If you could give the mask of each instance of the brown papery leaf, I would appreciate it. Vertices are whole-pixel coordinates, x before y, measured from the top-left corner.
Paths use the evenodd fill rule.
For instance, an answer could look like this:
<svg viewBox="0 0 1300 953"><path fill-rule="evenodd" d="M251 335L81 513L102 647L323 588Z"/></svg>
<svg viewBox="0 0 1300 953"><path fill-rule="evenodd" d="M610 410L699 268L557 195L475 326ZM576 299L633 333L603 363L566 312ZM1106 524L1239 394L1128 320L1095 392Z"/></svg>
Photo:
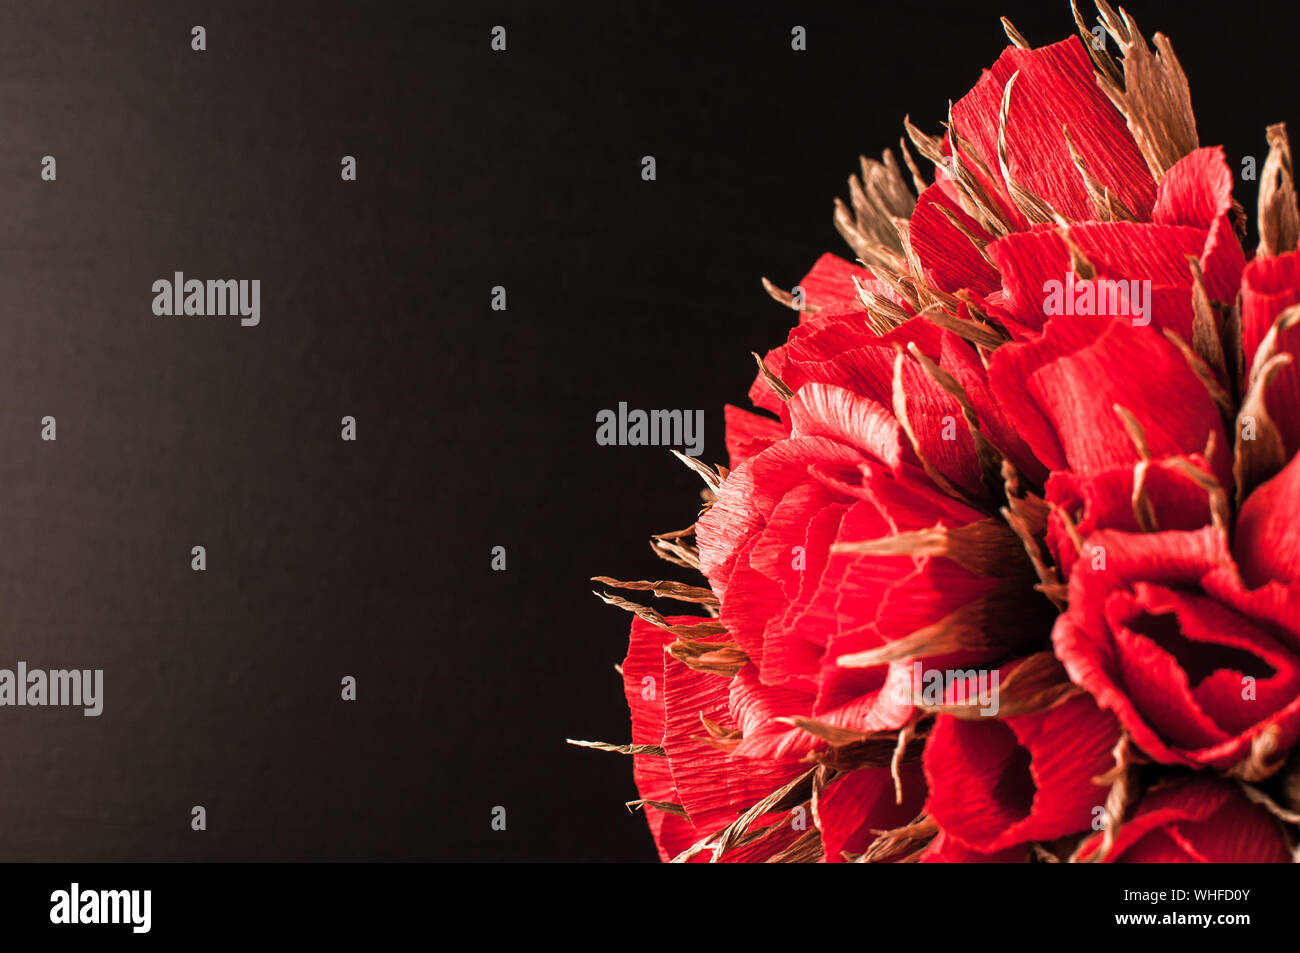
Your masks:
<svg viewBox="0 0 1300 953"><path fill-rule="evenodd" d="M1228 532L1230 517L1230 509L1226 492L1215 477L1185 457L1171 457L1163 459L1157 464L1165 468L1175 470L1199 485L1207 494L1212 523L1215 528L1226 536Z"/></svg>
<svg viewBox="0 0 1300 953"><path fill-rule="evenodd" d="M1022 485L1022 477L1011 462L1004 460L1002 470L1005 496L1012 511L1024 521L1029 532L1036 537L1045 530L1050 509L1049 505L1041 496L1034 493Z"/></svg>
<svg viewBox="0 0 1300 953"><path fill-rule="evenodd" d="M942 368L930 358L913 342L909 342L907 350L936 382L959 403L969 430L980 466L982 479L989 497L994 499L999 489L999 474L1004 455L985 435L980 428L978 417L964 389L952 374Z"/></svg>
<svg viewBox="0 0 1300 953"><path fill-rule="evenodd" d="M1261 174L1258 201L1258 223L1260 242L1257 254L1262 257L1270 257L1294 250L1300 240L1300 211L1297 207L1297 198L1293 176L1292 159L1285 123L1268 126L1267 135L1269 150Z"/></svg>
<svg viewBox="0 0 1300 953"><path fill-rule="evenodd" d="M1003 91L1003 96L999 118L998 139L998 161L1003 180L1014 203L1032 224L1043 224L1063 220L1047 202L1021 186L1012 176L1009 166L1006 131L1014 85L1019 76L1017 70L1008 81Z"/></svg>
<svg viewBox="0 0 1300 953"><path fill-rule="evenodd" d="M1159 528L1155 512L1154 505L1146 491L1146 476L1150 468L1151 462L1145 459L1137 462L1134 466L1134 482L1131 497L1131 507L1136 524L1141 532L1157 532Z"/></svg>
<svg viewBox="0 0 1300 953"><path fill-rule="evenodd" d="M1193 278L1192 300L1194 317L1192 347L1207 365L1227 380L1227 364L1223 345L1213 306L1205 288L1202 270L1196 257L1189 255L1187 259Z"/></svg>
<svg viewBox="0 0 1300 953"><path fill-rule="evenodd" d="M1158 183L1175 163L1198 147L1199 142L1187 79L1167 37L1159 33L1154 35L1155 54L1148 46L1135 21L1121 8L1118 13L1104 0L1096 0L1102 24L1121 49L1124 80L1122 86L1103 71L1098 75L1099 85L1123 115L1154 178Z"/></svg>
<svg viewBox="0 0 1300 953"><path fill-rule="evenodd" d="M1063 666L1051 651L1042 651L1028 657L1016 665L1005 679L999 682L997 718L1007 718L1046 711L1059 705L1083 690L1070 682ZM979 704L926 706L928 711L974 721L987 720Z"/></svg>
<svg viewBox="0 0 1300 953"><path fill-rule="evenodd" d="M880 162L860 155L861 178L852 175L848 181L851 209L837 198L835 204L834 225L864 265L881 265L897 270L903 265L903 250L892 224L892 219L910 217L917 201L903 177L901 168L892 153L886 149Z"/></svg>
<svg viewBox="0 0 1300 953"><path fill-rule="evenodd" d="M949 331L969 342L992 351L1009 340L991 326L979 321L964 319L937 306L934 306L923 311L924 318L936 326Z"/></svg>
<svg viewBox="0 0 1300 953"><path fill-rule="evenodd" d="M576 746L613 753L636 755L667 756L664 749L659 745L635 744L616 745L608 743L570 739L566 739L566 743Z"/></svg>
<svg viewBox="0 0 1300 953"><path fill-rule="evenodd" d="M915 859L938 833L938 825L930 818L923 816L901 828L879 832L876 839L864 853L852 859L856 862L865 863L875 863L890 860Z"/></svg>
<svg viewBox="0 0 1300 953"><path fill-rule="evenodd" d="M1293 362L1290 353L1275 354L1260 368L1246 395L1236 422L1233 472L1236 485L1236 498L1238 505L1258 486L1280 471L1288 463L1285 447L1276 425L1268 413L1264 393L1274 376L1285 366ZM1249 428L1253 435L1250 440L1245 437Z"/></svg>
<svg viewBox="0 0 1300 953"><path fill-rule="evenodd" d="M906 392L903 380L903 369L906 353L900 349L897 353L893 369L892 408L899 423L910 442L916 456L925 472L939 489L948 495L969 505L976 506L976 501L946 478L925 456L915 430L908 417L906 405Z"/></svg>
<svg viewBox="0 0 1300 953"><path fill-rule="evenodd" d="M1043 499L1021 489L1019 473L1009 461L1004 461L1002 468L1007 504L1001 511L1003 519L1019 539L1039 581L1037 587L1058 610L1066 606L1065 590L1055 567L1048 563L1041 537L1046 527L1051 508Z"/></svg>
<svg viewBox="0 0 1300 953"><path fill-rule="evenodd" d="M670 448L670 452L690 469L700 475L707 485L709 489L715 491L719 489L723 481L722 475L698 459Z"/></svg>
<svg viewBox="0 0 1300 953"><path fill-rule="evenodd" d="M671 580L645 581L622 581L606 576L597 576L590 579L611 587L642 591L649 591L658 597L668 598L686 602L715 605L719 604L718 598L710 589L688 585Z"/></svg>
<svg viewBox="0 0 1300 953"><path fill-rule="evenodd" d="M1279 725L1271 724L1252 738L1250 752L1246 757L1227 770L1226 775L1247 782L1257 782L1268 778L1279 771L1285 762L1285 751L1279 756L1278 747Z"/></svg>
<svg viewBox="0 0 1300 953"><path fill-rule="evenodd" d="M991 172L974 146L960 135L952 115L952 105L950 101L949 105L947 127L952 150L950 164L944 165L951 174L959 196L959 203L967 214L976 219L987 232L996 238L1005 236L1015 231L1015 227L1004 215L1000 203L989 191L985 183L995 183L998 179Z"/></svg>
<svg viewBox="0 0 1300 953"><path fill-rule="evenodd" d="M1062 126L1062 133L1074 165L1080 175L1100 221L1137 221L1137 216L1123 204L1122 200L1112 194L1106 186L1098 180L1084 164L1082 157L1076 148L1068 126Z"/></svg>
<svg viewBox="0 0 1300 953"><path fill-rule="evenodd" d="M594 595L606 604L631 612L643 620L661 628L668 628L669 624L663 616L656 610L619 596L592 591Z"/></svg>
<svg viewBox="0 0 1300 953"><path fill-rule="evenodd" d="M833 725L804 716L777 717L775 720L801 729L835 746L856 744L878 739L878 733L864 732Z"/></svg>
<svg viewBox="0 0 1300 953"><path fill-rule="evenodd" d="M1066 245L1071 259L1071 269L1079 278L1090 281L1096 277L1096 267L1073 239L1068 224L1062 224L1058 231L1059 236Z"/></svg>
<svg viewBox="0 0 1300 953"><path fill-rule="evenodd" d="M1300 324L1300 305L1294 305L1285 309L1276 317L1272 326L1261 341L1253 358L1248 381L1253 384L1260 375L1264 366L1278 353L1277 344L1282 334Z"/></svg>
<svg viewBox="0 0 1300 953"><path fill-rule="evenodd" d="M1225 313L1221 337L1231 393L1240 400L1247 385L1245 374L1245 361L1240 306L1240 295L1237 300Z"/></svg>
<svg viewBox="0 0 1300 953"><path fill-rule="evenodd" d="M1072 13L1079 31L1079 35L1085 48L1089 53L1097 70L1107 80L1118 89L1124 89L1123 75L1118 65L1105 47L1098 49L1094 46L1094 36L1085 23L1078 9L1077 0L1071 0Z"/></svg>
<svg viewBox="0 0 1300 953"><path fill-rule="evenodd" d="M816 306L805 303L802 307L796 302L793 294L780 288L764 276L761 281L764 288L773 299L786 307L798 312L815 313L821 309Z"/></svg>
<svg viewBox="0 0 1300 953"><path fill-rule="evenodd" d="M1105 823L1102 841L1098 848L1083 858L1080 853L1086 841L1069 857L1069 862L1096 862L1107 857L1114 843L1115 838L1130 812L1141 796L1137 767L1146 762L1126 731L1121 734L1113 751L1115 765L1105 776L1093 779L1093 783L1110 788L1104 805Z"/></svg>
<svg viewBox="0 0 1300 953"><path fill-rule="evenodd" d="M910 319L908 313L884 296L875 294L862 285L857 276L853 276L852 280L861 302L868 311L868 323L874 333L881 336Z"/></svg>
<svg viewBox="0 0 1300 953"><path fill-rule="evenodd" d="M1151 460L1152 454L1146 438L1144 429L1133 413L1125 407L1117 403L1111 407L1119 417L1124 428L1142 460Z"/></svg>
<svg viewBox="0 0 1300 953"><path fill-rule="evenodd" d="M792 844L780 852L767 859L765 863L815 863L821 860L824 853L819 829L814 828L805 832Z"/></svg>
<svg viewBox="0 0 1300 953"><path fill-rule="evenodd" d="M911 634L871 650L839 656L836 661L837 666L849 668L868 668L899 661L906 661L969 650L988 650L991 646L983 621L986 600L977 598L950 613L938 622L922 628Z"/></svg>
<svg viewBox="0 0 1300 953"><path fill-rule="evenodd" d="M650 543L653 552L660 558L674 565L689 569L699 570L701 566L697 547L689 544L678 542L671 538L651 538Z"/></svg>
<svg viewBox="0 0 1300 953"><path fill-rule="evenodd" d="M881 556L902 555L921 557L940 556L953 560L976 575L989 576L1006 567L1017 555L1020 548L1017 536L998 520L990 519L954 527L937 526L864 541L834 543L830 552Z"/></svg>
<svg viewBox="0 0 1300 953"><path fill-rule="evenodd" d="M957 211L941 203L935 203L934 208L941 212L952 226L968 239L988 265L995 267L993 261L985 251L989 243L988 239L978 234L966 224Z"/></svg>
<svg viewBox="0 0 1300 953"><path fill-rule="evenodd" d="M793 394L793 390L771 372L762 358L755 352L751 352L766 381L774 392L783 401L788 401Z"/></svg>
<svg viewBox="0 0 1300 953"><path fill-rule="evenodd" d="M618 596L593 591L594 595L606 604L630 612L673 635L684 638L696 638L711 635L720 635L727 631L723 623L715 619L702 619L697 623L688 623L670 624L657 610Z"/></svg>
<svg viewBox="0 0 1300 953"><path fill-rule="evenodd" d="M1000 21L1006 35L1013 45L1021 49L1030 49L1031 47L1029 43L1025 38L1014 26L1008 17L1002 16Z"/></svg>
<svg viewBox="0 0 1300 953"><path fill-rule="evenodd" d="M813 768L797 777L759 801L725 828L703 838L672 859L672 863L686 862L706 849L711 849L713 854L710 862L718 862L726 852L737 845L759 817L772 812L788 810L808 798L813 773L817 769Z"/></svg>
<svg viewBox="0 0 1300 953"><path fill-rule="evenodd" d="M893 269L879 265L866 265L874 277L900 298L914 311L919 310L921 306L916 283L911 275L905 273L905 268ZM855 286L859 292L859 297L863 298L864 293L870 293L855 278Z"/></svg>
<svg viewBox="0 0 1300 953"><path fill-rule="evenodd" d="M732 677L740 671L749 660L747 654L733 643L727 642L720 643L706 642L690 639L679 639L665 646L665 651L673 657L694 670L726 677Z"/></svg>
<svg viewBox="0 0 1300 953"><path fill-rule="evenodd" d="M1165 329L1162 334L1179 350L1193 372L1202 383L1218 408L1226 428L1230 428L1234 417L1235 405L1203 358L1189 345L1171 329Z"/></svg>
<svg viewBox="0 0 1300 953"><path fill-rule="evenodd" d="M1264 792L1247 782L1238 780L1238 784L1248 800L1262 806L1277 818L1289 824L1300 824L1300 812L1293 811L1285 808L1278 804Z"/></svg>
<svg viewBox="0 0 1300 953"><path fill-rule="evenodd" d="M907 145L907 137L900 137L899 144L901 155L912 179L913 189L918 196L928 187Z"/></svg>
<svg viewBox="0 0 1300 953"><path fill-rule="evenodd" d="M857 732L805 718L780 719L803 729L829 743L829 748L814 752L809 756L828 770L851 771L867 768L882 768L891 767L901 762L915 762L922 756L932 719L925 713L921 713L910 735L902 739L895 731Z"/></svg>
<svg viewBox="0 0 1300 953"><path fill-rule="evenodd" d="M638 799L625 802L625 806L634 813L636 809L648 806L653 807L670 814L684 818L688 817L687 813L683 807L678 804L647 799Z"/></svg>

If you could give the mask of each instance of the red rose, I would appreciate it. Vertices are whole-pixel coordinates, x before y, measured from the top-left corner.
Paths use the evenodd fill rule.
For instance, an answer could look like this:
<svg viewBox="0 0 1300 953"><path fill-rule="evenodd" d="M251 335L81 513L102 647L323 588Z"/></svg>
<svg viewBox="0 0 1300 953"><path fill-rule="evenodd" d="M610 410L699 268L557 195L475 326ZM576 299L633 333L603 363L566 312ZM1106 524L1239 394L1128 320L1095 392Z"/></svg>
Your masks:
<svg viewBox="0 0 1300 953"><path fill-rule="evenodd" d="M1247 800L1234 785L1216 779L1196 777L1147 792L1133 817L1117 832L1112 848L1100 857L1105 837L1098 833L1080 848L1079 859L1126 863L1284 863L1292 860L1286 839L1275 819L1262 807Z"/></svg>
<svg viewBox="0 0 1300 953"><path fill-rule="evenodd" d="M936 489L924 475L895 418L882 405L837 386L807 382L784 405L791 432L736 467L717 491L717 500L696 524L701 568L721 602L721 622L754 667L738 674L731 698L747 729L739 753L784 756L804 755L819 742L815 735L777 720L799 716L859 731L898 729L912 716L910 693L884 691L888 679L909 680L912 658L925 657L929 667L961 669L998 659L1025 644L1025 632L1041 638L1043 613L1036 628L1014 601L1035 578L1020 542L1010 529ZM967 647L955 636L946 643L915 636L932 626L954 627L956 618L981 636ZM876 540L879 553L841 552L833 548ZM882 349L864 335L862 353Z"/></svg>
<svg viewBox="0 0 1300 953"><path fill-rule="evenodd" d="M632 715L632 744L658 750L634 755L634 775L661 858L666 861L686 851L707 835L723 829L744 811L806 771L794 761L749 759L743 772L731 768L726 742L736 729L728 711L728 680L692 669L663 650L675 637L664 629L638 618L632 622L628 655L622 665L625 693ZM778 848L791 844L798 834L790 818L782 825L778 811L755 826L776 825L773 839ZM692 625L701 620L686 616L666 619L669 624ZM746 855L736 854L723 859L740 860Z"/></svg>
<svg viewBox="0 0 1300 953"><path fill-rule="evenodd" d="M1241 515L1236 550L1250 582L1244 581L1223 532L1217 529L1133 533L1103 530L1088 535L1071 577L1068 610L1058 619L1053 637L1056 652L1072 678L1117 716L1146 755L1165 763L1236 770L1256 779L1275 770L1277 757L1300 739L1300 589L1296 589L1300 536L1291 517L1300 501L1300 463L1293 461L1286 470L1248 498Z"/></svg>
<svg viewBox="0 0 1300 953"><path fill-rule="evenodd" d="M1006 719L974 717L966 720L940 714L925 746L924 765L931 793L925 810L946 837L973 851L990 855L1034 841L1051 841L1088 828L1107 793L1093 781L1111 770L1119 729L1113 717L1099 710L1091 698L1081 692L1051 709Z"/></svg>
<svg viewBox="0 0 1300 953"><path fill-rule="evenodd" d="M1247 264L1224 151L1199 147L1184 76L1166 43L1155 58L1131 21L1104 9L1102 20L1123 54L1122 69L1074 39L1036 50L1010 47L952 109L945 136L933 139L908 125L914 147L938 169L928 186L913 165L914 198L894 158L864 163L834 221L861 265L824 255L790 295L768 288L800 313L786 343L763 357L750 396L759 413L726 408L729 469L694 464L709 484L704 511L690 530L657 539L656 549L677 565L700 570L709 586L607 582L706 605L711 615L668 618L640 608L623 670L633 721L636 783L664 859L1022 861L1044 855L1082 859L1286 860L1285 838L1250 785L1273 774L1300 738L1300 462L1300 251L1300 231L1284 131L1274 126L1261 194L1261 251Z"/></svg>
<svg viewBox="0 0 1300 953"><path fill-rule="evenodd" d="M838 777L828 770L814 780L811 767L789 758L732 757L741 732L732 715L728 680L694 669L664 651L675 635L639 618L633 621L628 655L622 664L625 692L632 713L633 743L653 750L634 754L634 775L661 859L713 860L720 834L766 797L794 783L790 797L756 816L735 835L738 841L716 858L727 863L762 859L792 851L807 859L842 860L844 852L862 852L874 838L874 830L899 827L916 814L924 794L918 765L907 770L911 795L902 805L895 803L894 781L886 768L864 768ZM668 625L693 626L701 621L696 616L666 618Z"/></svg>

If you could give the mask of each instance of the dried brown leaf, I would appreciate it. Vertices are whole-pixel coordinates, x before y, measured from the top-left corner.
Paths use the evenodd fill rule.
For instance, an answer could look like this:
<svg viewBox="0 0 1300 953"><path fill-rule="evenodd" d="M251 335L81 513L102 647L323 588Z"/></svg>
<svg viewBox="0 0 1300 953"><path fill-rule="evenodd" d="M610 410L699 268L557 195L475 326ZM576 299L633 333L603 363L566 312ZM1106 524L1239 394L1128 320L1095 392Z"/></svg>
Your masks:
<svg viewBox="0 0 1300 953"><path fill-rule="evenodd" d="M1124 117L1153 177L1158 182L1177 161L1197 148L1199 143L1187 79L1167 37L1159 33L1153 36L1154 54L1141 34L1135 21L1121 8L1118 13L1104 0L1097 0L1101 23L1122 51L1123 84L1119 84L1104 71L1098 75L1099 84Z"/></svg>
<svg viewBox="0 0 1300 953"><path fill-rule="evenodd" d="M633 755L665 756L665 751L661 746L644 744L631 744L619 745L601 742L587 741L571 739L565 739L567 743L575 746L614 753Z"/></svg>
<svg viewBox="0 0 1300 953"><path fill-rule="evenodd" d="M1269 150L1261 174L1258 201L1258 223L1260 242L1257 254L1262 257L1270 257L1295 250L1300 239L1300 214L1293 175L1292 158L1285 123L1268 126L1267 135Z"/></svg>
<svg viewBox="0 0 1300 953"><path fill-rule="evenodd" d="M597 576L590 579L605 585L623 589L652 592L655 596L687 602L712 605L719 605L719 599L710 589L687 585L673 580L643 581L622 581L606 576Z"/></svg>

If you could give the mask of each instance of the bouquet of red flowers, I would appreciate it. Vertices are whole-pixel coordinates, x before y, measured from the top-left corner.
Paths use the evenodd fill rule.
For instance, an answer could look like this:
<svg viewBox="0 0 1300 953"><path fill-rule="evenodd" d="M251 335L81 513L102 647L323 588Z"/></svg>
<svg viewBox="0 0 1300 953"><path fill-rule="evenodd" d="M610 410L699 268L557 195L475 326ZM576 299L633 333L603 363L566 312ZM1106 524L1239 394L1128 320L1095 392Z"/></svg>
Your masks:
<svg viewBox="0 0 1300 953"><path fill-rule="evenodd" d="M799 316L785 344L763 356L749 398L760 412L726 408L728 468L683 458L705 480L704 507L693 527L653 539L666 561L702 574L706 583L597 579L606 586L694 604L702 614L667 615L607 590L605 600L635 613L622 674L632 719L631 745L594 745L631 754L642 808L665 861L1291 861L1300 813L1300 461L1300 226L1286 129L1273 125L1259 176L1258 249L1244 252L1245 218L1223 150L1200 146L1186 78L1167 40L1157 33L1152 50L1130 17L1100 1L1096 29L1075 13L1079 36L1035 50L1004 20L1011 45L951 109L941 137L905 124L914 151L936 169L929 182L904 141L901 159L865 160L834 220L858 264L826 254L791 293L764 284Z"/></svg>

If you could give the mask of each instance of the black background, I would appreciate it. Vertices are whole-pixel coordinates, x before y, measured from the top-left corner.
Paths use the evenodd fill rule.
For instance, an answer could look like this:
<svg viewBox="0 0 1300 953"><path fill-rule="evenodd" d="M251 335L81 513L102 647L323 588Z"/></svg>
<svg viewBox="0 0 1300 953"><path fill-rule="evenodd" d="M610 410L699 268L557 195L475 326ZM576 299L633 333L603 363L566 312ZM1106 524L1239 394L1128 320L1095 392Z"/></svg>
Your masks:
<svg viewBox="0 0 1300 953"><path fill-rule="evenodd" d="M635 795L626 758L566 746L565 737L627 741L627 714L613 666L623 656L627 617L591 597L591 574L653 579L678 572L650 555L646 537L691 523L700 484L662 448L596 446L595 412L616 406L706 409L705 460L725 463L721 405L744 402L756 351L781 343L794 316L766 298L759 276L790 288L824 250L850 255L831 226L831 205L858 158L896 145L905 113L930 133L1003 48L1002 13L1038 46L1074 32L1068 3L860 3L697 5L222 3L4 4L0 9L0 609L0 666L104 668L106 712L96 720L67 709L0 709L0 860L648 860L655 856L643 823L621 804ZM1264 160L1264 125L1297 115L1294 33L1279 4L1184 5L1129 3L1144 33L1168 32L1191 80L1202 142ZM261 279L262 322L153 316L151 283L179 269L189 277ZM358 418L357 443L338 439L342 414ZM358 182L340 181L340 156L357 156ZM190 571L190 547L207 546L208 571ZM39 440L43 415L57 416L58 442ZM508 288L508 312L490 310L490 288ZM340 701L339 680L358 678L358 701ZM58 181L40 181L44 154L57 156ZM789 49L794 24L808 28L807 52ZM194 804L207 807L208 831L189 829ZM192 25L207 28L207 52L190 50ZM507 27L508 51L490 50L490 29ZM508 548L508 571L489 569L494 545ZM657 181L642 182L640 158L656 157ZM508 830L489 827L496 805L507 808ZM1253 213L1255 183L1238 191Z"/></svg>

